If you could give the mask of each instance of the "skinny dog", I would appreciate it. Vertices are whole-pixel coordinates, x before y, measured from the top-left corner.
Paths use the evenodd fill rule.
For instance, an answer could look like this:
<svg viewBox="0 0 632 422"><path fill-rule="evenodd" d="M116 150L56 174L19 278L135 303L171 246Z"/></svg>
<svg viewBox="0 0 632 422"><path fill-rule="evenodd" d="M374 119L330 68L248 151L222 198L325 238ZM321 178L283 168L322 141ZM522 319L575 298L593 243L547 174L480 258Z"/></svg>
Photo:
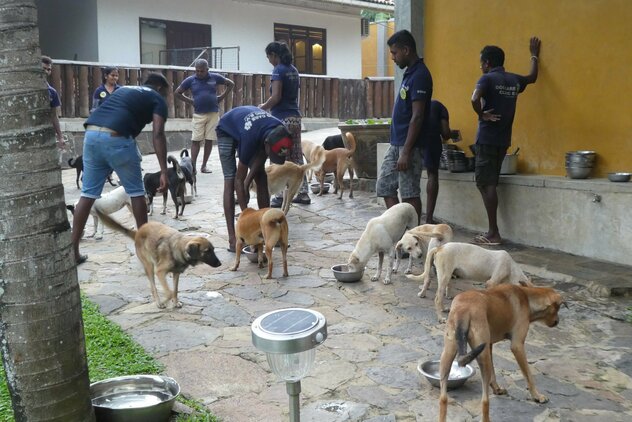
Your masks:
<svg viewBox="0 0 632 422"><path fill-rule="evenodd" d="M168 163L171 163L173 167L169 168L167 172L169 183L169 192L175 205L176 211L174 218L178 219L178 215L182 216L185 205L184 194L186 187L186 181L184 173L175 157L170 155L167 158ZM151 216L153 213L153 201L158 189L160 185L160 171L153 173L148 173L144 175L143 181L146 193L149 210L148 211ZM163 194L163 209L161 214L166 214L167 200L167 190Z"/></svg>
<svg viewBox="0 0 632 422"><path fill-rule="evenodd" d="M272 164L267 166L265 170L267 174L268 188L270 195L284 190L283 201L281 208L286 215L288 213L292 200L298 191L305 175L308 171L320 168L325 160L325 151L322 147L317 146L312 153L312 160L302 165L298 165L290 161L286 161L283 165Z"/></svg>
<svg viewBox="0 0 632 422"><path fill-rule="evenodd" d="M451 241L453 236L453 232L450 226L446 224L424 224L407 231L396 245L396 258L395 267L392 271L397 272L399 268L402 251L409 254L408 265L404 273L409 275L412 271L413 258L420 259L424 253L427 254L429 250Z"/></svg>
<svg viewBox="0 0 632 422"><path fill-rule="evenodd" d="M446 319L442 316L443 308L443 293L447 297L451 296L449 290L449 283L453 273L462 278L486 282L487 288L506 282L516 285L518 284L532 286L531 282L518 265L511 257L507 251L501 250L489 250L479 246L467 243L451 242L430 250L427 254L423 272L420 276L406 275L410 279L418 281L425 280L418 295L420 297L425 297L430 281L430 270L434 261L437 274L438 286L434 301L438 320L443 323Z"/></svg>
<svg viewBox="0 0 632 422"><path fill-rule="evenodd" d="M187 149L185 147L180 154L181 159L180 162L180 166L184 174L186 181L190 184L193 197L197 197L197 184L196 175L193 169L192 160Z"/></svg>
<svg viewBox="0 0 632 422"><path fill-rule="evenodd" d="M541 287L526 287L511 285L502 285L481 291L471 290L458 294L453 300L444 335L444 347L440 362L440 405L439 422L446 422L448 404L447 383L452 362L458 354L458 366L464 366L476 358L481 372L482 392L482 422L489 422L489 385L496 395L504 395L508 392L499 386L496 379L492 355L492 344L506 339L510 340L513 354L527 382L529 391L533 400L539 403L546 403L549 399L537 391L534 380L529 368L525 350L525 342L531 322L537 321L554 328L559 322L558 311L564 303L561 296L551 288ZM473 349L467 354L467 343Z"/></svg>
<svg viewBox="0 0 632 422"><path fill-rule="evenodd" d="M90 211L90 214L93 218L94 231L89 237L94 237L96 239L103 239L104 225L99 223L99 218L97 212L97 208L103 213L109 215L125 207L133 214L131 200L129 196L125 191L124 187L121 186L103 195L95 201L93 206ZM74 205L67 205L66 207L74 216L74 210L77 204L76 202Z"/></svg>
<svg viewBox="0 0 632 422"><path fill-rule="evenodd" d="M265 252L268 263L268 270L267 279L272 278L272 271L273 267L272 256L272 250L277 243L280 243L282 253L283 265L283 278L288 276L287 260L288 238L288 225L285 215L281 209L265 208L258 210L247 208L240 215L236 224L236 256L234 264L229 270L235 271L239 268L241 252L244 245L249 245L257 248L259 268L263 268L263 258L262 253L265 243Z"/></svg>
<svg viewBox="0 0 632 422"><path fill-rule="evenodd" d="M372 281L378 281L381 275L384 257L385 252L389 254L389 262L384 280L384 284L389 284L391 280L391 276L393 268L393 262L394 248L396 243L402 236L406 230L415 227L418 222L418 217L417 213L412 205L404 202L395 205L387 210L381 215L370 220L355 247L348 260L348 265L351 271L356 271L364 267L370 258L377 252L379 258L377 271L371 278Z"/></svg>
<svg viewBox="0 0 632 422"><path fill-rule="evenodd" d="M345 172L348 170L350 178L350 191L349 198L353 198L353 179L354 175L353 162L353 157L356 147L356 142L352 133L348 132L345 135L350 148L336 148L325 152L325 160L320 169L316 172L316 176L320 184L320 191L318 196L322 196L325 176L326 173L334 173L335 187L334 193L338 193L338 189L340 189L339 199L342 199L344 188L343 180Z"/></svg>
<svg viewBox="0 0 632 422"><path fill-rule="evenodd" d="M107 226L124 234L134 240L136 253L143 266L150 283L152 296L158 308L165 308L168 301L171 300L175 308L179 308L183 305L177 299L179 276L190 266L194 266L200 263L204 263L213 267L219 267L221 263L214 253L214 247L206 237L185 235L166 225L154 221L143 224L138 230L128 229L108 216L100 212L97 207L97 213L99 217ZM154 274L158 279L167 295L167 299L161 302L156 288ZM168 273L172 273L173 283L173 291L169 289L166 278Z"/></svg>
<svg viewBox="0 0 632 422"><path fill-rule="evenodd" d="M73 159L71 157L68 161L68 165L76 170L76 185L77 189L81 189L80 184L80 180L82 181L83 166L83 162L82 155L81 155ZM112 179L112 173L110 172L106 179L111 186L117 186Z"/></svg>
<svg viewBox="0 0 632 422"><path fill-rule="evenodd" d="M311 141L303 140L302 139L301 144L302 151L306 162L312 162L312 152L316 149L317 145ZM314 171L310 169L306 172L306 176L308 183L311 182L313 175Z"/></svg>

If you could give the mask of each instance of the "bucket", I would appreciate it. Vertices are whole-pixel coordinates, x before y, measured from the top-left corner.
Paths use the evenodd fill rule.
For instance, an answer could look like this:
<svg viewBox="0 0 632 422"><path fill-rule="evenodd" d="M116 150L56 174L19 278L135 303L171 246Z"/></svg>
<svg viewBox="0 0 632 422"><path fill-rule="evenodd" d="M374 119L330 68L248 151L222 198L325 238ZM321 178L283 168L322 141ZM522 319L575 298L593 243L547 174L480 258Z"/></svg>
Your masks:
<svg viewBox="0 0 632 422"><path fill-rule="evenodd" d="M507 175L516 174L517 172L518 154L506 154L503 160L501 167L500 174L503 175Z"/></svg>

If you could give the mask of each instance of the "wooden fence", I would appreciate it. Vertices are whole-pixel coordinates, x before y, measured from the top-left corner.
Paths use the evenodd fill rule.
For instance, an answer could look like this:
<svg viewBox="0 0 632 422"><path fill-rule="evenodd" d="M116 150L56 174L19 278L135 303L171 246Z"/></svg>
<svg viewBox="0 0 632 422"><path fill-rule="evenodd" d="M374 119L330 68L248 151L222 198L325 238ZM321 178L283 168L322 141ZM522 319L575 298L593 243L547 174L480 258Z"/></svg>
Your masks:
<svg viewBox="0 0 632 422"><path fill-rule="evenodd" d="M393 80L388 78L374 80L364 79L343 79L309 75L301 77L300 106L303 117L311 117L334 118L338 120L391 117L393 101ZM62 117L72 118L88 117L94 90L102 83L101 65L95 63L62 61L53 65L50 83L60 94L62 102ZM257 105L265 102L269 94L270 74L234 73L219 72L236 83L231 96L227 97L222 107L225 112L239 105ZM119 85L139 85L150 72L161 71L175 89L185 78L195 73L193 69L178 67L143 66L139 67L120 66L119 71ZM189 118L192 113L192 107L180 101L175 101L172 91L167 99L170 118Z"/></svg>

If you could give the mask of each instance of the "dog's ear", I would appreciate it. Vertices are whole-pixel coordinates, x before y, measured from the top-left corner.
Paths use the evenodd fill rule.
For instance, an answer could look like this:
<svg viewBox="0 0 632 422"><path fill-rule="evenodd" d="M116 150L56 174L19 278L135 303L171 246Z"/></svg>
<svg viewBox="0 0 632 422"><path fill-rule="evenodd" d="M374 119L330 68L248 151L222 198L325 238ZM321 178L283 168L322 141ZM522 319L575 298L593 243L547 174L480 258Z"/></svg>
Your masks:
<svg viewBox="0 0 632 422"><path fill-rule="evenodd" d="M402 246L402 242L401 240L397 242L395 249L399 252L401 252L403 245Z"/></svg>
<svg viewBox="0 0 632 422"><path fill-rule="evenodd" d="M199 259L200 255L200 245L198 241L194 240L192 240L187 244L186 249L187 254L190 258L195 259Z"/></svg>
<svg viewBox="0 0 632 422"><path fill-rule="evenodd" d="M424 244L423 238L421 236L414 234L413 233L413 237L417 240L418 244Z"/></svg>

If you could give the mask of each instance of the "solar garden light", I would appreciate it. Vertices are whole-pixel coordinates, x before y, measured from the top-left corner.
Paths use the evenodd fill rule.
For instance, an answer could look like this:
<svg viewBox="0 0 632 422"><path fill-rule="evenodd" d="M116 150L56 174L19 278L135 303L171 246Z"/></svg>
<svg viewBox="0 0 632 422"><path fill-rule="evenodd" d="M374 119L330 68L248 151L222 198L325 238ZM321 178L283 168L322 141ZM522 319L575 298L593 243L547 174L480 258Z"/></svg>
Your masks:
<svg viewBox="0 0 632 422"><path fill-rule="evenodd" d="M325 317L318 312L312 310L299 308L289 308L269 312L257 318L251 325L253 346L266 353L267 360L273 372L282 380L286 382L286 390L289 396L289 410L290 422L300 422L299 396L301 391L300 380L307 375L315 359L315 347L324 342L327 337L327 326Z"/></svg>

